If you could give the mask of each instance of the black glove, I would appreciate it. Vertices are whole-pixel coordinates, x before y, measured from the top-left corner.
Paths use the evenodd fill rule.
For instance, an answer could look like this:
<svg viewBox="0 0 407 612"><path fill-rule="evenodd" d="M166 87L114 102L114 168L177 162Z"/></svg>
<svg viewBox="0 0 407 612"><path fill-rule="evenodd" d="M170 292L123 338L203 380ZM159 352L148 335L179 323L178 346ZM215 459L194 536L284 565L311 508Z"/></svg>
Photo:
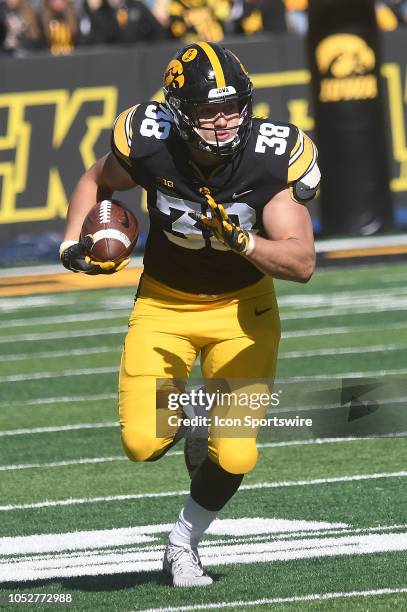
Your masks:
<svg viewBox="0 0 407 612"><path fill-rule="evenodd" d="M60 258L64 267L73 272L81 272L89 275L104 274L111 274L119 271L126 267L130 261L128 258L117 262L108 261L106 262L100 262L92 260L87 254L93 245L93 239L91 235L87 235L78 242L68 241L64 241L60 247Z"/></svg>

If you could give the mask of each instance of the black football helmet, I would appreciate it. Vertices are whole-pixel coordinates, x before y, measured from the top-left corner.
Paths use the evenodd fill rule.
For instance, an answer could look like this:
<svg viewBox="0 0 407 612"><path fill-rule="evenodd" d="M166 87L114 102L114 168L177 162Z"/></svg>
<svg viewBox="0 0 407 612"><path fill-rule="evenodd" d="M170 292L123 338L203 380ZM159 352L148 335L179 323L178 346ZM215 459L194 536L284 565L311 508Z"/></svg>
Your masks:
<svg viewBox="0 0 407 612"><path fill-rule="evenodd" d="M173 117L181 138L194 147L224 157L232 157L246 144L252 125L252 84L246 70L238 58L229 50L216 43L198 42L186 46L177 52L166 68L164 75L164 92L167 108ZM217 130L213 128L213 139L205 139L200 133L198 110L201 104L218 104L236 100L238 106L239 118L237 132L224 142L218 139ZM225 129L236 130L236 125Z"/></svg>

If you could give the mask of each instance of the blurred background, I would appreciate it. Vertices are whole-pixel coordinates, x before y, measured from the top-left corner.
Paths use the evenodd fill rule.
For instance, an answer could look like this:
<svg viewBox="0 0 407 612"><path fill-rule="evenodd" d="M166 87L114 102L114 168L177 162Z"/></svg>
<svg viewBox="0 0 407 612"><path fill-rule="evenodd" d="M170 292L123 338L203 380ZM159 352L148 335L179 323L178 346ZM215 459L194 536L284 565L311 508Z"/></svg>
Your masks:
<svg viewBox="0 0 407 612"><path fill-rule="evenodd" d="M236 609L293 610L406 610L407 490L406 481L407 391L407 264L407 1L355 0L67 0L0 0L0 566L0 585L10 593L74 594L74 610L195 609ZM161 98L161 76L174 50L196 39L222 41L240 56L250 73L255 87L255 114L296 124L317 141L323 178L320 195L310 208L317 240L318 270L307 285L276 280L282 332L275 391L284 391L279 415L313 417L313 427L265 427L259 438L260 462L245 478L246 486L224 511L221 524L240 527L208 536L203 553L211 556L218 582L208 593L180 592L160 582L158 557L189 483L181 447L171 449L158 469L155 462L131 463L121 448L116 402L119 359L141 269L141 254L148 225L145 200L137 188L120 195L139 217L143 232L131 264L119 274L92 276L67 272L59 262L58 253L69 197L81 173L109 149L111 125L119 112L140 101ZM196 363L190 378L202 376Z"/></svg>
<svg viewBox="0 0 407 612"><path fill-rule="evenodd" d="M407 0L113 0L0 0L0 267L57 261L57 249L60 242L70 195L81 173L109 149L110 130L117 113L141 100L161 99L161 77L171 55L182 45L198 40L220 41L237 53L250 73L255 87L255 114L295 123L317 141L323 178L319 199L310 206L317 239L370 237L380 234L380 241L367 244L394 245L394 234L400 237L396 244L404 243L403 234L407 228L407 85L406 74L407 40ZM138 189L120 196L140 218L142 231L138 247L141 252L149 226L145 199Z"/></svg>

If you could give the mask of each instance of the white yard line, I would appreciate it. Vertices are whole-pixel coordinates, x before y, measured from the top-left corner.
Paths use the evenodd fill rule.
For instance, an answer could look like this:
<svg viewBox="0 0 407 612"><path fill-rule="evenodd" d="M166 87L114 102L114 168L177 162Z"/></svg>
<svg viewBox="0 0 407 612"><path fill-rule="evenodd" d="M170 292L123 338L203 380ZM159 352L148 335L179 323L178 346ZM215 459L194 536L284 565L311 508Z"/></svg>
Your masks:
<svg viewBox="0 0 407 612"><path fill-rule="evenodd" d="M127 330L126 326L118 327L106 327L74 331L23 334L8 336L4 336L0 338L0 343L7 343L11 345L16 342L37 341L71 338L80 338L84 337L117 334L124 334ZM283 331L282 338L301 337L364 332L373 332L377 333L381 331L392 330L407 330L407 322L376 325L363 325L332 327L316 328L309 328L302 330ZM298 319L301 319L301 313L298 313Z"/></svg>
<svg viewBox="0 0 407 612"><path fill-rule="evenodd" d="M207 531L212 538L205 538L201 547L201 555L205 565L214 566L309 559L318 557L349 556L386 552L405 552L407 548L407 533L403 524L356 529L345 523L332 523L325 521L291 520L274 517L243 517L235 519L216 519ZM171 523L154 524L156 523L111 529L74 531L65 533L40 533L24 536L0 537L0 582L34 580L84 575L110 575L126 572L157 571L161 568L164 547L162 539L172 527Z"/></svg>
<svg viewBox="0 0 407 612"><path fill-rule="evenodd" d="M147 544L158 540L154 537L147 538L150 535L169 532L173 525L169 523L83 532L44 534L37 534L29 536L0 537L0 566L5 564L5 555L20 554L23 561L42 561L66 558L80 557L84 554L97 557L102 549L105 555L117 554L117 546L126 545L125 553L139 552L156 554L158 550L164 552L164 545L155 543ZM329 524L324 528L321 523L309 521L301 521L278 519L264 519L259 517L252 519L216 519L206 534L214 536L214 534L226 536L218 539L204 539L200 544L201 552L216 545L247 544L259 542L307 538L311 543L313 538L322 536L377 535L386 532L405 531L407 525L391 525L368 528L346 528L346 524ZM251 533L257 533L256 525L260 527L258 535L246 535L245 529L249 528ZM136 545L140 543L146 544L141 551ZM224 528L225 523L231 525L230 529Z"/></svg>
<svg viewBox="0 0 407 612"><path fill-rule="evenodd" d="M8 504L0 506L0 511L4 511L23 510L30 509L80 505L87 504L92 504L104 502L124 501L131 500L153 498L157 498L176 497L189 494L189 488L188 490L184 490L155 493L150 493L130 494L111 496L104 496L89 498L71 498L60 500L39 502L23 504Z"/></svg>
<svg viewBox="0 0 407 612"><path fill-rule="evenodd" d="M339 348L330 348L330 347L319 349L299 351L283 351L279 353L279 359L285 359L307 357L314 357L332 355L339 355L354 354L370 352L382 352L407 349L407 344L394 344L388 344L369 346L363 346ZM6 362L15 361L41 359L88 355L92 354L121 352L123 346L119 345L117 346L101 346L97 347L80 349L69 349L62 351L47 351L34 353L10 354L6 355Z"/></svg>
<svg viewBox="0 0 407 612"><path fill-rule="evenodd" d="M16 297L0 298L0 313L12 313L27 309L32 312L33 308L52 308L76 305L78 301L77 296L70 295L68 296L63 295L57 296L39 295L35 295Z"/></svg>
<svg viewBox="0 0 407 612"><path fill-rule="evenodd" d="M103 423L72 423L70 424L41 427L23 428L0 430L0 437L4 436L27 435L40 433L66 431L76 429L89 429L102 427ZM283 408L269 409L266 415L278 415L296 412L296 413L326 410L336 410L341 406L338 398L338 402L330 404L325 403L319 404L299 406L290 406ZM381 407L407 403L407 396L397 396L384 400L380 400ZM375 435L370 437L400 437L406 435L407 432L401 431ZM104 422L106 427L118 427L118 422L114 421ZM116 398L116 395L99 396L99 399ZM284 441L280 443L269 443L275 445L282 444L289 445L290 441ZM335 441L349 438L330 438ZM76 398L71 398L72 402ZM354 437L355 440L360 438ZM69 400L69 398L64 399Z"/></svg>
<svg viewBox="0 0 407 612"><path fill-rule="evenodd" d="M17 313L23 310L28 310L32 315L33 309L55 309L58 307L74 307L69 309L73 313L76 307L80 306L78 314L84 313L82 295L75 292L68 295L64 294L54 295L36 295L2 298L0 300L0 313ZM134 299L125 295L117 295L110 298L108 293L105 298L98 298L98 307L107 310L127 309L130 313Z"/></svg>
<svg viewBox="0 0 407 612"><path fill-rule="evenodd" d="M363 528L348 528L342 527L337 529L331 528L312 530L299 530L289 533L277 532L270 538L281 539L296 539L304 537L311 537L325 535L340 535L374 534L389 531L401 530L406 531L407 524L401 524L399 525L394 525ZM241 542L241 537L232 538L230 537L217 539L205 540L200 543L200 549L207 546L225 544L232 544ZM246 543L264 541L264 534L260 535L244 536L244 540Z"/></svg>
<svg viewBox="0 0 407 612"><path fill-rule="evenodd" d="M285 597L265 598L254 600L221 601L214 603L197 604L184 606L152 608L140 610L136 612L191 612L197 610L203 610L229 608L234 608L246 606L266 606L278 604L307 602L312 601L326 601L338 599L355 598L362 598L403 593L407 593L407 588L386 588L382 589L359 591L323 593Z"/></svg>
<svg viewBox="0 0 407 612"><path fill-rule="evenodd" d="M363 346L339 348L326 348L311 350L279 352L278 359L287 359L307 357L314 357L334 355L360 354L376 352L384 352L398 350L407 350L407 344L392 344L388 344L369 346Z"/></svg>
<svg viewBox="0 0 407 612"><path fill-rule="evenodd" d="M297 440L290 440L278 442L262 443L257 444L257 448L274 448L296 446L321 445L325 444L370 441L378 439L396 438L407 437L407 431L395 432L387 434L383 434L361 437L354 436L342 437L333 437Z"/></svg>
<svg viewBox="0 0 407 612"><path fill-rule="evenodd" d="M0 431L0 437L1 437L30 434L43 433L77 430L88 429L113 428L119 427L119 423L116 421L111 422L87 423L72 424L57 426L52 426L32 428L5 430Z"/></svg>
<svg viewBox="0 0 407 612"><path fill-rule="evenodd" d="M339 334L373 332L377 334L382 331L405 330L407 331L407 322L402 322L400 323L393 323L377 325L366 325L344 326L330 327L316 328L312 328L301 330L291 330L283 331L282 338L291 338ZM297 316L300 321L302 316Z"/></svg>
<svg viewBox="0 0 407 612"><path fill-rule="evenodd" d="M54 332L36 333L22 334L11 336L6 336L0 337L0 343L13 345L14 342L39 341L72 338L80 338L84 337L105 335L124 334L129 329L125 326L121 326L119 327L108 327L96 328L88 330L77 330Z"/></svg>
<svg viewBox="0 0 407 612"><path fill-rule="evenodd" d="M0 506L0 511L7 511L66 506L118 501L153 498L177 497L189 494L189 490L180 490L155 493L147 493L81 498L71 498L59 500L20 504L8 504ZM398 478L407 477L407 471L400 471L396 472L387 472L368 474L360 474L356 475L294 481L266 482L247 485L242 485L238 491L293 487L297 487L327 484L345 482L350 482L377 479Z"/></svg>
<svg viewBox="0 0 407 612"><path fill-rule="evenodd" d="M349 437L327 438L321 438L302 440L293 440L277 442L263 443L257 443L258 449L267 448L281 448L295 446L321 445L325 444L372 441L377 439L384 438L407 437L407 432L399 432L388 434L382 434L374 436L364 437ZM91 458L85 458L55 462L24 464L9 464L0 466L0 471L11 471L38 468L60 467L119 461L128 461L127 457L123 455L111 456ZM185 451L179 451L171 450L165 456L183 456Z"/></svg>
<svg viewBox="0 0 407 612"><path fill-rule="evenodd" d="M108 310L95 311L91 313L81 313L68 315L36 317L10 320L2 320L7 328L16 327L27 327L32 328L36 326L54 324L52 325L60 324L93 321L101 321L108 319L124 317L128 317L130 314L131 307L127 308L119 308L113 312L109 312ZM120 312L122 309L123 313Z"/></svg>
<svg viewBox="0 0 407 612"><path fill-rule="evenodd" d="M277 300L283 313L282 318L287 319L296 318L300 313L302 318L310 318L326 316L334 316L338 314L358 314L369 313L373 311L404 310L407 306L407 291L404 287L386 293L368 290L364 291L334 292L280 296ZM101 302L98 310L93 309L92 312L84 312L62 315L30 317L15 319L3 319L8 328L15 327L32 327L51 324L60 324L102 320L129 316L133 300L126 299L125 303L106 302L101 309Z"/></svg>
<svg viewBox="0 0 407 612"><path fill-rule="evenodd" d="M73 356L79 356L103 353L114 353L122 351L122 345L117 346L106 346L90 347L82 349L69 349L60 351L48 351L33 353L15 354L7 355L5 358L5 362L27 360L33 361L36 359L59 358L59 357L66 358Z"/></svg>
<svg viewBox="0 0 407 612"><path fill-rule="evenodd" d="M0 466L0 471L10 471L26 469L39 468L62 467L78 465L95 464L107 462L124 461L128 461L128 458L125 456L113 456L109 457L85 458L82 459L55 462L43 463L21 464L12 464L8 465Z"/></svg>
<svg viewBox="0 0 407 612"><path fill-rule="evenodd" d="M34 380L58 378L71 377L87 376L105 374L118 373L118 366L110 366L112 367L89 368L51 372L39 372L31 374L23 374L11 375L0 377L0 383L20 382ZM407 368L393 369L373 370L359 371L346 371L337 373L318 375L293 376L288 378L282 378L276 379L275 383L283 383L307 381L316 381L352 378L375 377L390 375L402 375L407 374Z"/></svg>
<svg viewBox="0 0 407 612"><path fill-rule="evenodd" d="M48 405L64 403L103 401L108 400L117 399L117 393L111 393L109 394L98 394L90 396L67 396L40 398L31 400L27 400L10 402L4 402L0 403L0 408L5 408L18 406L23 407L25 406Z"/></svg>
<svg viewBox="0 0 407 612"><path fill-rule="evenodd" d="M281 320L313 319L334 317L339 316L348 316L364 314L370 314L394 311L403 311L407 309L407 301L405 298L402 300L398 300L395 297L396 303L394 301L384 302L379 305L374 303L363 306L356 306L349 308L334 307L318 310L311 310L307 306L307 310L299 309L295 311L290 310L288 313L285 309L280 309Z"/></svg>
<svg viewBox="0 0 407 612"><path fill-rule="evenodd" d="M86 545L86 539L94 547L90 551L72 552L57 551L52 554L36 554L27 556L23 554L4 555L0 561L1 573L0 582L49 579L73 576L110 575L119 573L159 571L162 567L163 546L158 544L158 538L145 526L147 533L141 533L139 529L121 529L118 534L84 532L79 545ZM405 552L407 548L407 533L389 532L383 534L349 535L332 537L329 533L312 538L308 537L298 539L284 538L274 538L266 533L263 542L246 542L242 529L246 524L261 523L262 519L235 519L235 530L242 536L239 543L226 543L220 546L209 543L200 550L204 565L211 566L279 562L313 558L362 555L389 552ZM4 542L4 548L11 550L22 547L27 542L27 549L47 548L47 544L55 548L60 541L66 549L67 541L62 539L66 536L73 538L74 546L80 533L45 536L37 536L25 538L13 538L14 542ZM103 545L109 537L122 543L120 548L106 550ZM152 527L166 534L171 527L170 523ZM99 546L95 549L94 537L99 537ZM135 545L125 546L130 539ZM232 530L226 529L224 534L230 534ZM155 540L156 546L148 545ZM219 521L221 531L223 521Z"/></svg>
<svg viewBox="0 0 407 612"><path fill-rule="evenodd" d="M344 307L350 307L356 304L366 306L369 300L375 303L380 304L387 302L391 302L396 299L405 299L407 296L407 290L405 286L394 288L387 288L385 292L382 288L368 289L334 290L325 290L322 292L315 291L311 293L303 292L280 295L277 290L278 306L290 307L302 309L329 307L335 308Z"/></svg>
<svg viewBox="0 0 407 612"><path fill-rule="evenodd" d="M0 383L7 383L11 382L35 380L57 378L80 376L85 376L114 373L118 373L118 366L108 366L110 367L88 368L72 370L67 370L52 372L40 372L29 374L23 374L11 375L0 377Z"/></svg>
<svg viewBox="0 0 407 612"><path fill-rule="evenodd" d="M391 369L356 371L348 371L330 374L314 375L296 376L285 378L276 379L274 383L304 382L309 381L316 381L359 378L388 376L393 375L403 375L407 374L407 368L395 369Z"/></svg>

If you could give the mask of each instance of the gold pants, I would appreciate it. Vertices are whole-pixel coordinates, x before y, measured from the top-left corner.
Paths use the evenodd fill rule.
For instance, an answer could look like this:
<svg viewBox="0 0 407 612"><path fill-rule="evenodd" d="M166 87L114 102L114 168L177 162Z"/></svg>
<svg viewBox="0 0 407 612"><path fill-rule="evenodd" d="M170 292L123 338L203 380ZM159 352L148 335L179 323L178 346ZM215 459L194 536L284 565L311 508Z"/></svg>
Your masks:
<svg viewBox="0 0 407 612"><path fill-rule="evenodd" d="M168 406L156 406L156 379L169 379L169 387L172 381L187 380L198 354L200 354L202 375L210 388L211 379L227 379L230 390L242 392L242 379L246 379L247 388L271 392L270 386L262 382L256 385L256 381L274 381L280 331L278 309L272 279L267 277L244 289L220 296L203 296L176 291L143 274L138 297L131 315L121 363L119 386L119 403L123 445L129 458L134 461L151 460L159 456L173 444L175 429L160 437L156 435L157 419L168 417ZM229 473L242 474L253 469L257 460L256 431L251 435L242 437L230 435L212 435L209 430L208 457ZM217 408L218 413L231 417L247 412L247 407L234 406L227 408Z"/></svg>

